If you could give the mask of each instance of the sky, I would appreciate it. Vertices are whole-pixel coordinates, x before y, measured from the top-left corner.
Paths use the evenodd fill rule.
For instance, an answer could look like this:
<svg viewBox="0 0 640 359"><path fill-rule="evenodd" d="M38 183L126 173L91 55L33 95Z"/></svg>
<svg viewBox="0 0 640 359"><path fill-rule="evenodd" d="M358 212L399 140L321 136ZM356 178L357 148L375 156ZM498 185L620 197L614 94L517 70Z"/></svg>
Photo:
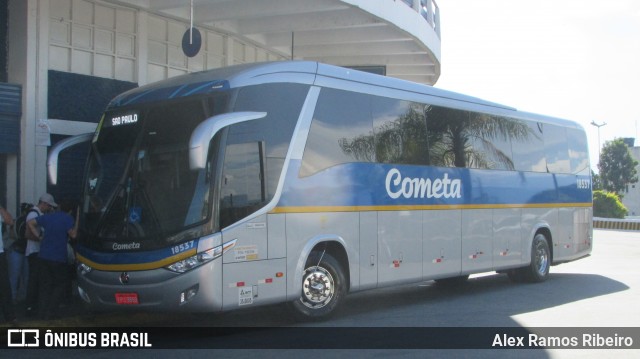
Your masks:
<svg viewBox="0 0 640 359"><path fill-rule="evenodd" d="M592 167L597 173L598 143L598 128L590 123L607 124L600 127L600 144L620 137L636 137L636 147L640 145L640 0L436 0L440 10L441 30L441 76L434 86L511 106L519 110L568 119L578 122L584 127L588 137Z"/></svg>

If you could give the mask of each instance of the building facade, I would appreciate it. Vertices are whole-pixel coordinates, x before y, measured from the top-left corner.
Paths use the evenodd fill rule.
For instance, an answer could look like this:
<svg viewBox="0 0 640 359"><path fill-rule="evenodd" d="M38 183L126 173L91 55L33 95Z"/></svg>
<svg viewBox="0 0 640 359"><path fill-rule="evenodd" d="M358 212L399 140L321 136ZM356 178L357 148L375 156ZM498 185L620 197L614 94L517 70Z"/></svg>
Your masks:
<svg viewBox="0 0 640 359"><path fill-rule="evenodd" d="M440 22L438 5L431 0L193 0L0 0L0 28L0 202L15 214L20 202L34 202L43 192L50 192L57 198L79 196L81 175L88 147L68 149L61 157L58 186L48 185L46 169L47 154L52 145L66 137L93 131L106 105L115 95L131 88L186 73L243 63L297 59L319 61L336 65L349 66L422 83L435 84L440 74Z"/></svg>
<svg viewBox="0 0 640 359"><path fill-rule="evenodd" d="M628 217L635 218L640 218L640 183L635 183L627 186L627 190L622 199L623 204L624 204L628 211ZM640 174L640 147L634 145L634 139L625 139L625 141L629 147L629 151L633 159L635 159L639 163L636 167L636 171Z"/></svg>

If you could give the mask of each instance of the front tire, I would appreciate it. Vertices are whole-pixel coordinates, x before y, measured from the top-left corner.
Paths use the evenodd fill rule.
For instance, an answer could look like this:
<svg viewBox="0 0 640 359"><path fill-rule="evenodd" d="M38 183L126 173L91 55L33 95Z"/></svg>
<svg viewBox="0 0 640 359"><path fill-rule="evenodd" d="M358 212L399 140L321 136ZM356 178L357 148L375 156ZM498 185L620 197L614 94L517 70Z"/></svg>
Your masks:
<svg viewBox="0 0 640 359"><path fill-rule="evenodd" d="M344 273L340 264L335 258L328 253L314 252L309 257L303 274L302 285L302 290L300 298L292 303L293 308L301 319L307 319L316 320L325 319L335 312L343 300L346 294L346 282Z"/></svg>

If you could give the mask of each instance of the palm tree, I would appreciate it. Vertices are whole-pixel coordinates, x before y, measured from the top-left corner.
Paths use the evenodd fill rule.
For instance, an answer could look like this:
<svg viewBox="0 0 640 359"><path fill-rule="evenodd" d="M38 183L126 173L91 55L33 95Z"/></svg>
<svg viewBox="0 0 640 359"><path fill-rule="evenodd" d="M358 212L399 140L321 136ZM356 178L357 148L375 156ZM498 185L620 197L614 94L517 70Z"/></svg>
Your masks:
<svg viewBox="0 0 640 359"><path fill-rule="evenodd" d="M405 112L392 121L387 121L366 135L362 135L351 139L345 138L340 139L339 144L343 151L359 161L376 161L386 163L425 164L429 165L454 167L492 168L514 169L510 145L511 139L525 141L532 136L538 137L525 122L515 119L436 106L426 106L414 103L409 106ZM429 148L426 154L424 148Z"/></svg>

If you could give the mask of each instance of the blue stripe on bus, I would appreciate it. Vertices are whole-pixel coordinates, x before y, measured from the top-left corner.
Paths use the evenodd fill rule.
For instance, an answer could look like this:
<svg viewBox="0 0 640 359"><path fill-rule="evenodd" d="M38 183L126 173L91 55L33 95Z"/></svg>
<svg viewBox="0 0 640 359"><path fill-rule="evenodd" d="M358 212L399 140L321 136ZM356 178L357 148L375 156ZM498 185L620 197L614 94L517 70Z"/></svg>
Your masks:
<svg viewBox="0 0 640 359"><path fill-rule="evenodd" d="M589 176L509 171L483 170L460 168L446 168L426 166L394 165L363 163L351 163L333 166L308 177L298 178L300 160L291 162L278 207L286 208L303 207L348 207L431 206L449 206L457 208L491 206L498 208L511 206L530 207L547 205L553 207L565 204L571 206L576 203L585 205L593 202ZM413 188L419 181L418 190L424 189L424 193ZM459 188L451 188L455 184L460 184Z"/></svg>
<svg viewBox="0 0 640 359"><path fill-rule="evenodd" d="M342 211L457 209L587 207L591 205L592 199L589 176L508 171L482 170L420 166L355 163L333 166L308 177L298 178L300 160L294 160L290 164L282 195L273 213ZM196 254L197 239L192 250L175 254L170 247L151 251L127 252L97 252L84 247L78 247L79 260L95 268L105 270L142 270L159 268ZM416 191L417 186L425 192Z"/></svg>

